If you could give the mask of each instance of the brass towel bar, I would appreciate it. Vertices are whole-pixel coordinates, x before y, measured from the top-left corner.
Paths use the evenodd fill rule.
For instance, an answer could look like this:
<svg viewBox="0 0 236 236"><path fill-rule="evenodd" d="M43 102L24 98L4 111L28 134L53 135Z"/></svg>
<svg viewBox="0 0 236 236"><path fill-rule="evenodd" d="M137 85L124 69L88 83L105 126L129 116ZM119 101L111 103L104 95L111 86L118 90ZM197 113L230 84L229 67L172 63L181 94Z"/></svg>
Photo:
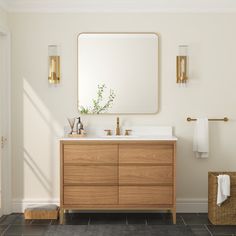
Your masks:
<svg viewBox="0 0 236 236"><path fill-rule="evenodd" d="M224 117L223 119L207 119L210 121L222 121L226 122L229 121L228 117ZM196 121L198 119L193 119L189 117L187 117L187 121L190 121L188 122L192 121Z"/></svg>

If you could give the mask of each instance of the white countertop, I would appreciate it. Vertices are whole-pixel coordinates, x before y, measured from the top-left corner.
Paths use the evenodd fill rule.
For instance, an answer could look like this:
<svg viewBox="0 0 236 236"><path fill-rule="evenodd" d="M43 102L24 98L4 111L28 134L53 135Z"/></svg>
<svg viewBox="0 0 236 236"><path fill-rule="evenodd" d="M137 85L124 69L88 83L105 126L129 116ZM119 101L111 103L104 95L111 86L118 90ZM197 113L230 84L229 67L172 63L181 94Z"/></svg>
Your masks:
<svg viewBox="0 0 236 236"><path fill-rule="evenodd" d="M75 140L88 141L176 141L177 137L173 136L172 127L170 126L140 126L126 127L122 127L122 135L126 129L131 129L132 131L130 136L126 136L124 135L118 136L114 135L114 127L113 130L112 136L106 136L104 129L108 129L104 127L94 127L90 126L86 128L87 135L84 137L68 137L67 135L59 140L67 141L65 140L71 141Z"/></svg>
<svg viewBox="0 0 236 236"><path fill-rule="evenodd" d="M133 136L121 137L107 137L101 136L103 137L95 136L76 137L65 137L59 139L62 141L73 141L77 140L86 141L177 141L177 137L173 136L165 135L150 136L146 135L144 136L137 136L131 137Z"/></svg>

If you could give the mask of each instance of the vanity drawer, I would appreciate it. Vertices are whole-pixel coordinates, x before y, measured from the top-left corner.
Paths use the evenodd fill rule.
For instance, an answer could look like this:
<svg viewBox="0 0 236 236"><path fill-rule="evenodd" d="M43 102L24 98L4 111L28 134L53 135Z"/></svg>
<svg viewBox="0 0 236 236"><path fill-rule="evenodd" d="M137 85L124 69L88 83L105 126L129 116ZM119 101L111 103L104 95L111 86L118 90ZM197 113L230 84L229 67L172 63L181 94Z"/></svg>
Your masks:
<svg viewBox="0 0 236 236"><path fill-rule="evenodd" d="M117 163L118 157L118 145L79 145L67 144L69 145L64 145L64 162L65 164L70 163L74 164L89 163Z"/></svg>
<svg viewBox="0 0 236 236"><path fill-rule="evenodd" d="M153 184L172 184L173 182L173 167L171 166L144 166L129 165L125 166L119 166L119 184L129 185L136 184L134 185Z"/></svg>
<svg viewBox="0 0 236 236"><path fill-rule="evenodd" d="M168 164L173 162L173 145L163 145L157 144L159 145L153 144L129 144L125 145L120 145L119 148L119 162L122 163L154 163L152 164L159 163L164 163Z"/></svg>
<svg viewBox="0 0 236 236"><path fill-rule="evenodd" d="M88 204L92 205L97 204L117 204L118 202L118 187L116 186L64 186L64 204L69 205L73 205Z"/></svg>
<svg viewBox="0 0 236 236"><path fill-rule="evenodd" d="M120 186L119 189L119 204L124 204L133 205L137 204L138 205L150 205L161 204L163 205L168 204L172 204L173 200L173 188L170 186Z"/></svg>
<svg viewBox="0 0 236 236"><path fill-rule="evenodd" d="M65 165L64 168L64 184L101 184L99 185L108 184L112 184L114 185L118 183L118 176L117 171L118 173L118 167L116 166L98 166L94 165L76 166L69 166Z"/></svg>

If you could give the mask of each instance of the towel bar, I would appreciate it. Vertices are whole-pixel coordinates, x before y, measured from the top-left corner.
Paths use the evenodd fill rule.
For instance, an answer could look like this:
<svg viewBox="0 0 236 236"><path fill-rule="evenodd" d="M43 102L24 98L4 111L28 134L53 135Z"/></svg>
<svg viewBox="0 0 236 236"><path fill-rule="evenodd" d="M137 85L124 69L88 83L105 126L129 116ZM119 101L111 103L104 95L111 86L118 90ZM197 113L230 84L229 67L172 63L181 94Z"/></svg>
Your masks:
<svg viewBox="0 0 236 236"><path fill-rule="evenodd" d="M214 119L216 118L212 119L208 119L208 121L222 121L226 122L229 121L228 117L224 117L223 119ZM198 119L192 119L194 118L187 117L187 121L189 122L191 121L195 121Z"/></svg>

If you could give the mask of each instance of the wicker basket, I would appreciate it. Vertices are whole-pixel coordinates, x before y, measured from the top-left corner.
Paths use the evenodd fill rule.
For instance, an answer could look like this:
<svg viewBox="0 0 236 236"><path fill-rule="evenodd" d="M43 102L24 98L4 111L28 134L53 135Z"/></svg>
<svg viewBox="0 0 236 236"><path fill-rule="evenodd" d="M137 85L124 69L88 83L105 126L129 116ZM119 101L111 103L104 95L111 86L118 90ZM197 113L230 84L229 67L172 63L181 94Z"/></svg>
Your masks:
<svg viewBox="0 0 236 236"><path fill-rule="evenodd" d="M219 225L236 225L236 172L209 172L208 175L208 217L212 224ZM217 198L217 193L218 183L217 176L220 174L228 174L230 177L231 187L230 192L231 196L220 206L218 206L216 202Z"/></svg>

